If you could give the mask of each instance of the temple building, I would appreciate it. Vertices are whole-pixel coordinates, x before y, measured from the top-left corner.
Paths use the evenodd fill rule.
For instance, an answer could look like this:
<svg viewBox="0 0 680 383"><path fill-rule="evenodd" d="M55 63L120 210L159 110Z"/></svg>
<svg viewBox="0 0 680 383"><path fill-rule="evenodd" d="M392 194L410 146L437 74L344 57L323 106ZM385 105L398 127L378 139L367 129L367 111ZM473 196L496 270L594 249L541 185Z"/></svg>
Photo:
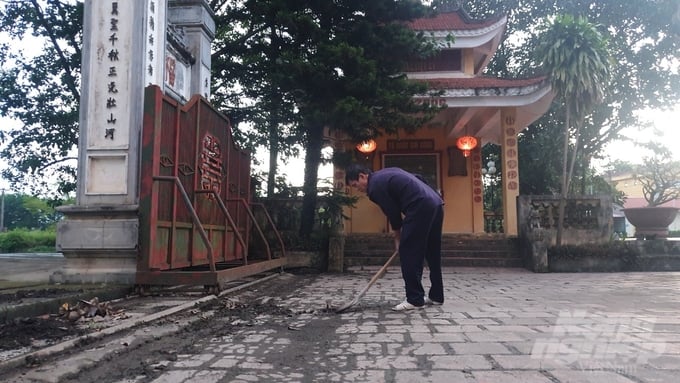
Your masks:
<svg viewBox="0 0 680 383"><path fill-rule="evenodd" d="M440 48L437 54L429 59L411 63L406 72L409 79L426 82L441 93L438 97L419 96L417 101L431 103L443 107L433 119L415 133L399 132L398 136L383 135L365 143L343 142L344 150L353 152L356 161L362 161L373 170L396 166L421 175L442 194L445 203L444 233L485 233L483 162L480 148L487 143L501 145L501 162L495 165L501 173L502 229L506 236L516 236L518 232L516 198L519 194L518 134L547 111L553 98L549 79L545 77L514 79L492 77L482 74L502 40L508 18L504 15L475 21L459 6L444 10L434 17L414 20L409 25L413 30L425 32ZM379 208L360 193L361 197L355 207L346 209L345 214L352 219L345 222L345 234L372 233L386 233L390 231L389 225ZM349 194L357 192L344 185L344 172L336 170L334 176L335 185L344 187Z"/></svg>

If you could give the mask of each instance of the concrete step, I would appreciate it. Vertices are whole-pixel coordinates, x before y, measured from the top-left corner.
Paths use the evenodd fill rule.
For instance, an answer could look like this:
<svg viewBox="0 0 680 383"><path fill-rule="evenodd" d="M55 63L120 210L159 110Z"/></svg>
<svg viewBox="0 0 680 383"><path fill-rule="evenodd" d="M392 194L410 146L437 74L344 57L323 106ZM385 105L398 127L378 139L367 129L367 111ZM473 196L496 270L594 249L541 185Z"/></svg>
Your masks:
<svg viewBox="0 0 680 383"><path fill-rule="evenodd" d="M523 267L523 262L520 256L518 238L507 238L503 235L489 234L444 234L442 241L442 263L446 266L473 267ZM393 241L390 234L352 234L346 238L345 247L345 267L367 265L380 265L385 263L393 251Z"/></svg>

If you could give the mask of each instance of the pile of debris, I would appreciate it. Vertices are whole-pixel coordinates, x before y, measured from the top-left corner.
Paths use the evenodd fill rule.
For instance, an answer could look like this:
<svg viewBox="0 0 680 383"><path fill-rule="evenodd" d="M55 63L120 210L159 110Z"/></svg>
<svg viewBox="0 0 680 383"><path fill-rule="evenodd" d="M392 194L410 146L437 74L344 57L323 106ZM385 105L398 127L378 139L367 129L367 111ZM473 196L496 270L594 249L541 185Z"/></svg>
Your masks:
<svg viewBox="0 0 680 383"><path fill-rule="evenodd" d="M75 322L82 318L91 318L97 316L105 317L120 314L120 310L116 311L113 310L109 302L99 302L99 298L95 297L89 301L81 300L76 305L71 305L67 303L62 304L59 309L58 317L69 321L70 322Z"/></svg>

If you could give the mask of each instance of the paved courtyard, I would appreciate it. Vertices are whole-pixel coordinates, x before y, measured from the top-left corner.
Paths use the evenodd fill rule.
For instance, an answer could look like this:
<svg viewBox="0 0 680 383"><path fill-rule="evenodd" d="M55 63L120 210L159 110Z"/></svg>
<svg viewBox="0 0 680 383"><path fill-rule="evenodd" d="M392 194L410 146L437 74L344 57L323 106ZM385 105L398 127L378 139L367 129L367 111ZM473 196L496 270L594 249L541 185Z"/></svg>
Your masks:
<svg viewBox="0 0 680 383"><path fill-rule="evenodd" d="M241 326L233 326L223 333L202 337L180 332L181 337L190 337L191 348L177 348L178 354L163 360L149 360L155 373L108 380L108 371L126 363L121 355L99 366L103 371L97 381L122 383L313 382L448 382L550 383L571 382L678 382L680 368L680 273L619 273L537 274L521 269L445 268L446 303L408 312L393 312L389 308L403 299L403 284L397 267L392 267L355 308L339 315L323 310L329 305L336 307L352 299L377 269L371 268L344 274L300 275L284 274L273 279L281 287L279 291L255 288L248 292L262 302L271 301L294 314L289 316L262 315L257 321ZM56 380L60 369L78 370L74 365L89 358L76 355L70 360L44 365L22 376L18 382L52 381L88 381L97 374L81 374L72 380ZM152 353L142 348L123 351L132 360L144 361ZM154 336L153 330L140 329L134 337ZM100 349L120 347L120 341L113 341L112 345ZM169 344L161 351L170 353Z"/></svg>
<svg viewBox="0 0 680 383"><path fill-rule="evenodd" d="M199 345L200 353L180 355L155 382L399 382L501 382L505 383L560 382L677 382L680 370L680 273L542 274L514 269L445 269L446 301L444 305L403 313L392 312L389 308L402 299L402 281L396 267L368 292L356 310L340 315L340 325L333 330L335 334L313 353L311 360L300 361L300 365L276 366L269 362L275 353L289 353L297 347L293 339L279 333L254 330L241 336L207 341ZM325 275L280 302L294 310L322 306L330 299L337 304L352 298L368 281L374 268L351 275ZM319 326L319 322L336 318L308 313L297 316L291 327L298 331L305 331L305 326ZM225 380L225 370L236 366L240 373ZM318 366L312 375L307 369L298 369L303 363Z"/></svg>

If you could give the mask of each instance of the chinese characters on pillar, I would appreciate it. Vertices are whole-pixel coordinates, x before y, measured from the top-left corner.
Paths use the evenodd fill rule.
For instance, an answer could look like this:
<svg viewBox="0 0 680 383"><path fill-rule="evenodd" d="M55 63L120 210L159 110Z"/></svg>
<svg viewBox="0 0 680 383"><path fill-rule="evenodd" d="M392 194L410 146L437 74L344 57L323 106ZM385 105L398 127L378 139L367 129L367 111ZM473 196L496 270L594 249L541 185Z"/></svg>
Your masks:
<svg viewBox="0 0 680 383"><path fill-rule="evenodd" d="M505 132L506 137L504 145L505 155L505 159L507 167L507 186L508 190L514 191L518 189L519 185L518 181L518 160L516 130L514 127L515 122L515 118L508 116L505 121L506 125Z"/></svg>
<svg viewBox="0 0 680 383"><path fill-rule="evenodd" d="M118 87L117 83L118 79L118 65L121 59L117 44L119 39L118 35L119 9L119 5L117 1L111 3L109 24L108 27L109 36L107 41L108 49L107 57L108 63L108 74L106 106L107 113L106 126L104 134L105 139L114 140L115 131L117 119L117 103Z"/></svg>
<svg viewBox="0 0 680 383"><path fill-rule="evenodd" d="M481 150L480 146L478 146L472 150L472 165L473 173L472 171L473 193L473 200L475 204L483 204L483 195L481 166Z"/></svg>
<svg viewBox="0 0 680 383"><path fill-rule="evenodd" d="M200 156L200 176L201 174L200 184L202 190L212 190L218 195L220 194L223 175L223 166L221 146L219 139L211 134L206 134L202 140ZM209 194L207 198L214 199L214 195Z"/></svg>
<svg viewBox="0 0 680 383"><path fill-rule="evenodd" d="M145 58L145 72L146 84L159 84L159 76L163 73L158 73L164 51L161 47L164 42L163 36L164 30L164 10L165 4L164 0L148 0L147 7L146 31Z"/></svg>

